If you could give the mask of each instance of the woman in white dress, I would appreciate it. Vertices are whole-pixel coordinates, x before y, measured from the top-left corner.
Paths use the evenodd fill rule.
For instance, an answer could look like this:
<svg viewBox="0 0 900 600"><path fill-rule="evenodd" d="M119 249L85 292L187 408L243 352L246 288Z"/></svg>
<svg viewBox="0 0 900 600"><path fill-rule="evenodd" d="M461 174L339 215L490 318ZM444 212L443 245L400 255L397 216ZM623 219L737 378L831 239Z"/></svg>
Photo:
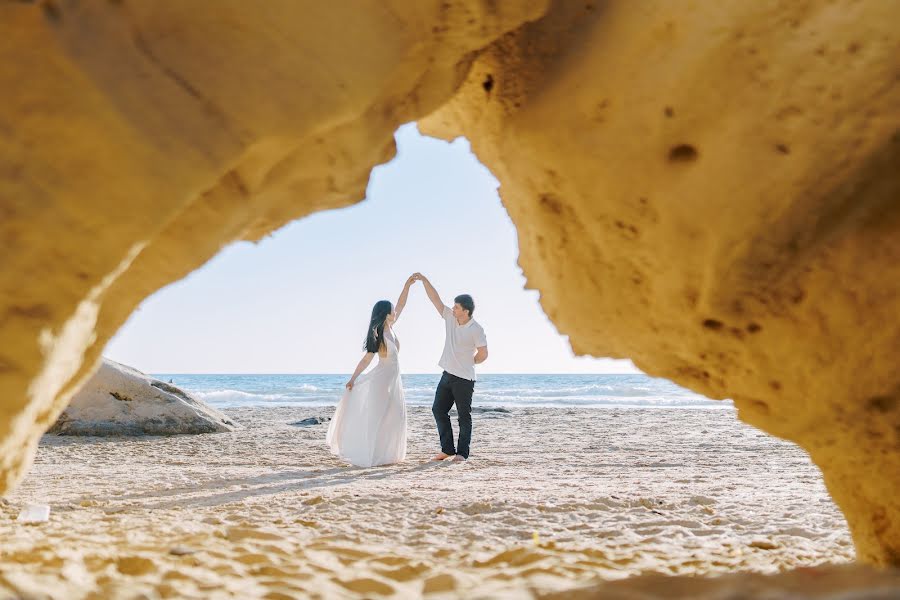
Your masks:
<svg viewBox="0 0 900 600"><path fill-rule="evenodd" d="M399 343L392 329L404 309L414 277L409 277L395 307L387 300L378 301L373 308L364 348L366 352L358 364L337 407L327 433L326 440L332 452L356 466L367 467L396 463L404 460L406 455L407 423L405 401L398 361ZM362 374L377 354L379 358L378 364L368 373Z"/></svg>

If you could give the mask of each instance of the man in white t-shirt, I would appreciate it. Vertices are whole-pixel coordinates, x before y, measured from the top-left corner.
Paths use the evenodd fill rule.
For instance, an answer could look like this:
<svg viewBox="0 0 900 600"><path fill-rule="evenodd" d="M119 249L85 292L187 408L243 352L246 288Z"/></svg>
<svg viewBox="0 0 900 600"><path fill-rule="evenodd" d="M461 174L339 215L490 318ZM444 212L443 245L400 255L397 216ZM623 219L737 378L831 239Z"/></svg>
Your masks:
<svg viewBox="0 0 900 600"><path fill-rule="evenodd" d="M474 365L482 363L488 358L487 340L483 328L472 318L474 303L470 295L463 294L456 297L452 308L445 306L438 293L428 279L419 272L413 276L424 283L427 295L445 322L446 334L444 349L439 364L444 370L435 394L433 409L441 444L441 451L432 459L438 461L453 457L452 461L463 461L468 458L472 426L471 412L472 398L476 378ZM449 413L455 402L458 414L459 438L454 448L453 431Z"/></svg>

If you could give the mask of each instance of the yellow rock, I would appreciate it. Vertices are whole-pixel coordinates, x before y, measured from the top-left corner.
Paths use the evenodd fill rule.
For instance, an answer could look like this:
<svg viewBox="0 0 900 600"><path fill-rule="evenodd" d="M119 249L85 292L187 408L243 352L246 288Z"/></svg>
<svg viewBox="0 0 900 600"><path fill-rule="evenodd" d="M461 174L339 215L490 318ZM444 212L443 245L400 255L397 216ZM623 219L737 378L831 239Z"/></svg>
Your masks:
<svg viewBox="0 0 900 600"><path fill-rule="evenodd" d="M531 288L540 290L542 307L578 354L631 358L643 370L716 398L733 398L743 420L803 446L822 469L829 490L847 517L862 561L900 564L900 116L900 37L891 24L900 20L900 4L883 2L741 3L632 3L620 1L590 12L580 3L559 3L549 15L504 37L479 54L461 91L420 125L424 132L446 138L467 135L477 156L501 180L501 197L519 233L520 263Z"/></svg>
<svg viewBox="0 0 900 600"><path fill-rule="evenodd" d="M371 168L394 155L393 133L398 125L433 111L457 90L477 49L542 13L547 0L443 2L371 1L344 5L277 1L256 12L239 0L228 0L201 7L166 0L150 3L4 3L0 9L0 190L0 340L0 493L13 486L31 462L39 435L53 423L73 393L95 370L103 346L143 298L201 265L231 240L259 238L289 221L321 209L348 205L361 200Z"/></svg>

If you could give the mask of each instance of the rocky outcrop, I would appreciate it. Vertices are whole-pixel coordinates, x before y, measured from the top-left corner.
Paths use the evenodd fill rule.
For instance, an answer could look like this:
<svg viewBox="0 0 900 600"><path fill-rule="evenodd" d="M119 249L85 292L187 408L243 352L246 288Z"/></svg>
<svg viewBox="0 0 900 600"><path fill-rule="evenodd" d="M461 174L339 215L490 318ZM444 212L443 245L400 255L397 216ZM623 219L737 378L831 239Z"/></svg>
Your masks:
<svg viewBox="0 0 900 600"><path fill-rule="evenodd" d="M560 2L546 17L505 36L480 53L459 93L421 125L423 130L442 137L468 136L477 155L502 182L501 195L518 231L521 265L531 288L540 290L542 307L578 354L632 358L641 369L717 399L732 398L743 420L802 445L822 469L830 492L845 512L862 560L900 564L900 119L900 36L889 24L900 18L900 4L873 2L818 2L802 4L704 3L691 11L676 2L598 4L598 16L586 16L584 6Z"/></svg>
<svg viewBox="0 0 900 600"><path fill-rule="evenodd" d="M73 394L97 368L103 346L145 297L203 264L231 240L258 239L281 225L317 210L349 205L363 198L370 170L393 155L395 127L437 109L461 83L477 50L545 10L546 0L431 2L302 3L277 1L256 12L238 0L227 0L201 7L174 1L89 3L56 1L0 3L0 89L4 90L0 111L0 347L0 494L16 483L30 464L41 434L53 424Z"/></svg>
<svg viewBox="0 0 900 600"><path fill-rule="evenodd" d="M878 0L789 3L468 1L268 4L265 12L233 0L202 7L172 1L87 3L56 0L0 6L0 82L0 231L3 247L0 282L0 493L16 482L31 460L37 440L95 368L103 345L144 297L202 264L230 240L257 238L296 217L361 200L370 169L393 154L391 133L402 122L425 118L425 130L444 137L467 135L479 157L500 179L503 201L519 231L520 264L549 316L579 354L632 358L642 369L716 398L732 397L742 419L805 447L822 469L829 489L847 516L861 560L900 564L900 177L900 34L900 4Z"/></svg>
<svg viewBox="0 0 900 600"><path fill-rule="evenodd" d="M99 436L129 436L215 433L233 431L237 426L230 418L205 403L173 385L152 378L136 370L104 358L100 368L76 394L48 433L62 435Z"/></svg>

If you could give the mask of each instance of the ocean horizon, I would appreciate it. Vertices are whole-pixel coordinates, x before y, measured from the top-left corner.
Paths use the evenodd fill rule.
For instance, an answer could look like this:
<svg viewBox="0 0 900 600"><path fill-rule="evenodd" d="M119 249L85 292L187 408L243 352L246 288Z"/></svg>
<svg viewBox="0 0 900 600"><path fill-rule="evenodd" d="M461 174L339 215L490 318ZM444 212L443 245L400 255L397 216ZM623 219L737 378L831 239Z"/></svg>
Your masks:
<svg viewBox="0 0 900 600"><path fill-rule="evenodd" d="M711 400L666 380L639 374L479 374L472 406L497 407L584 407L734 408L732 402ZM222 408L258 406L332 406L339 401L349 374L214 374L154 373L152 376L180 387L215 407ZM402 374L407 405L430 407L441 373Z"/></svg>

